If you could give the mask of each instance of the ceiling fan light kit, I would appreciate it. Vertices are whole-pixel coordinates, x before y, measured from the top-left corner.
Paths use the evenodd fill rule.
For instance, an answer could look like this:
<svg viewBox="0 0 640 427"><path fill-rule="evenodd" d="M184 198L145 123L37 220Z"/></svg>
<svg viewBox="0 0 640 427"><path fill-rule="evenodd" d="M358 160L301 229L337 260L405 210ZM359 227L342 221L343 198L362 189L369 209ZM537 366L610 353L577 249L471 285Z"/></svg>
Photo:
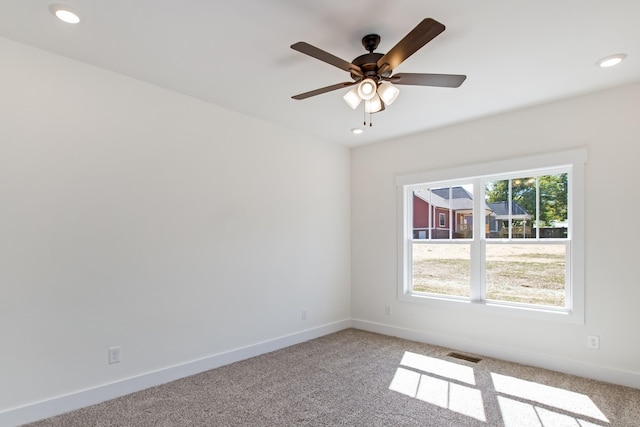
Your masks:
<svg viewBox="0 0 640 427"><path fill-rule="evenodd" d="M358 87L354 87L354 88L348 91L343 97L344 101L353 109L356 109L360 104L362 100L358 94Z"/></svg>
<svg viewBox="0 0 640 427"><path fill-rule="evenodd" d="M378 95L374 93L374 95L371 99L365 100L365 113L369 113L371 114L376 113L382 110L383 109L383 105L381 100L379 96Z"/></svg>
<svg viewBox="0 0 640 427"><path fill-rule="evenodd" d="M398 88L391 84L387 82L382 82L378 88L378 94L382 100L386 105L391 105L397 98L400 92Z"/></svg>
<svg viewBox="0 0 640 427"><path fill-rule="evenodd" d="M377 83L371 78L366 78L359 83L357 91L360 98L364 100L369 100L373 98L376 94Z"/></svg>
<svg viewBox="0 0 640 427"><path fill-rule="evenodd" d="M445 30L445 26L432 18L425 18L386 54L374 53L380 41L380 36L376 34L370 34L362 37L362 45L369 53L358 56L351 62L346 61L305 42L296 42L291 48L341 69L350 73L353 82L344 82L296 95L291 98L300 100L350 86L355 86L342 97L352 109L356 109L364 99L365 113L371 114L384 110L386 105L391 105L397 98L400 91L395 85L408 85L446 87L457 88L466 80L466 75L410 73L401 73L392 75L394 69L410 56Z"/></svg>

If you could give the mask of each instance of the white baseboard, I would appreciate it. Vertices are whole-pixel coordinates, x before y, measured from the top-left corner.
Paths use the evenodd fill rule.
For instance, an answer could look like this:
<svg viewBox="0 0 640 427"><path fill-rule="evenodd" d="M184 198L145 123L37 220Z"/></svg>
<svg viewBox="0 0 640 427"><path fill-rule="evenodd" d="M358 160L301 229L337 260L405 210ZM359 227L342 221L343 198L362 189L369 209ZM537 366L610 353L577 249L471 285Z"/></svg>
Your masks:
<svg viewBox="0 0 640 427"><path fill-rule="evenodd" d="M559 358L454 337L435 334L373 322L355 319L343 320L243 347L148 373L22 406L0 412L0 426L16 426L46 418L129 394L232 363L270 352L313 339L351 327L367 331L441 346L470 353L543 368L640 389L640 373L615 368Z"/></svg>
<svg viewBox="0 0 640 427"><path fill-rule="evenodd" d="M142 390L232 363L284 348L351 327L351 319L347 319L328 324L261 342L233 350L136 376L26 405L0 412L0 426L16 426L50 417Z"/></svg>
<svg viewBox="0 0 640 427"><path fill-rule="evenodd" d="M475 341L425 332L357 319L352 319L352 327L358 329L440 346L484 356L542 368L606 382L640 389L640 373L594 364L523 351L517 349L493 345Z"/></svg>

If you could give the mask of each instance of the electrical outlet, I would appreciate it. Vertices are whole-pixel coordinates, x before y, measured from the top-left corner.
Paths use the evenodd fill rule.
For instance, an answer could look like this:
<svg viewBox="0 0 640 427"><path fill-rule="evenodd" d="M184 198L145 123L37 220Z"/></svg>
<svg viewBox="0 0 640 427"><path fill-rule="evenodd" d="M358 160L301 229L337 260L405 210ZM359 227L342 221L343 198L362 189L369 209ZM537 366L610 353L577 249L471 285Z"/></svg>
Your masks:
<svg viewBox="0 0 640 427"><path fill-rule="evenodd" d="M307 320L308 318L308 310L305 308L304 307L301 311L301 319L303 320Z"/></svg>
<svg viewBox="0 0 640 427"><path fill-rule="evenodd" d="M110 364L119 363L120 361L121 354L120 350L121 350L119 346L115 347L113 347L108 349L108 363Z"/></svg>
<svg viewBox="0 0 640 427"><path fill-rule="evenodd" d="M392 309L390 305L385 305L385 315L391 315L392 313Z"/></svg>
<svg viewBox="0 0 640 427"><path fill-rule="evenodd" d="M587 339L587 347L591 349L599 349L600 347L600 345L599 336L588 336Z"/></svg>

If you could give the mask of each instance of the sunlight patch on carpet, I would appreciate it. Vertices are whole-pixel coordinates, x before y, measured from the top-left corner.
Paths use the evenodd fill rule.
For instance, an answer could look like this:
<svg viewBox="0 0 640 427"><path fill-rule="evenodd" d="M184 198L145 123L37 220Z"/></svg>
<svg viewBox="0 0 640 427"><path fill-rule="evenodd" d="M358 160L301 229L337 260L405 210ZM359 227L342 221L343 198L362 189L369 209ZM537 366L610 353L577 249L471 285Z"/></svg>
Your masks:
<svg viewBox="0 0 640 427"><path fill-rule="evenodd" d="M493 389L485 390L485 396L476 382L476 373L473 367L436 358L405 351L388 389L422 401L487 423L487 415L483 398L497 402L504 427L545 427L560 426L583 427L603 427L609 424L609 420L587 395L514 377L490 372Z"/></svg>
<svg viewBox="0 0 640 427"><path fill-rule="evenodd" d="M522 405L528 405L531 409L525 410L529 412L534 411L536 419L540 418L549 417L551 412L549 408L556 408L564 412L578 416L590 418L608 423L608 419L589 397L583 394L520 379L509 376L492 373L491 375L495 389L498 393L519 399L519 408L517 412L524 410ZM505 418L505 426L520 426L525 424L507 424L506 419L512 411L514 405L502 398L500 405L503 415L508 414ZM543 405L548 409L537 408L535 403ZM574 425L580 425L575 418L571 417L574 421ZM538 424L533 425L556 425L554 424ZM527 404L521 400L528 400Z"/></svg>
<svg viewBox="0 0 640 427"><path fill-rule="evenodd" d="M406 351L403 356L400 365L436 375L450 379L466 383L472 385L476 385L475 377L473 368L455 363Z"/></svg>
<svg viewBox="0 0 640 427"><path fill-rule="evenodd" d="M596 424L583 419L578 418L521 401L501 396L498 396L498 402L501 412L504 427L553 427L557 426L586 427L603 427L603 424Z"/></svg>
<svg viewBox="0 0 640 427"><path fill-rule="evenodd" d="M390 385L389 389L420 400L482 421L487 421L481 392L479 389L460 383L475 385L474 373L472 368L430 357L409 352L405 352L401 362L402 366L398 367Z"/></svg>

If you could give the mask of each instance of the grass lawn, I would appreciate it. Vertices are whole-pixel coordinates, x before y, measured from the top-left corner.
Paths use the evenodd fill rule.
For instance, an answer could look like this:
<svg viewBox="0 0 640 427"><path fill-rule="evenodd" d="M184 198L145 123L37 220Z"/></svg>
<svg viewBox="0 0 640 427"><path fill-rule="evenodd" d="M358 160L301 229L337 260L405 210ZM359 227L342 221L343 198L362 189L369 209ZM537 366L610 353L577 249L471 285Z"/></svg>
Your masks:
<svg viewBox="0 0 640 427"><path fill-rule="evenodd" d="M486 299L560 307L565 306L565 245L507 244L487 244L486 257ZM470 265L469 244L419 244L414 246L413 275L413 291L453 296L470 297Z"/></svg>

